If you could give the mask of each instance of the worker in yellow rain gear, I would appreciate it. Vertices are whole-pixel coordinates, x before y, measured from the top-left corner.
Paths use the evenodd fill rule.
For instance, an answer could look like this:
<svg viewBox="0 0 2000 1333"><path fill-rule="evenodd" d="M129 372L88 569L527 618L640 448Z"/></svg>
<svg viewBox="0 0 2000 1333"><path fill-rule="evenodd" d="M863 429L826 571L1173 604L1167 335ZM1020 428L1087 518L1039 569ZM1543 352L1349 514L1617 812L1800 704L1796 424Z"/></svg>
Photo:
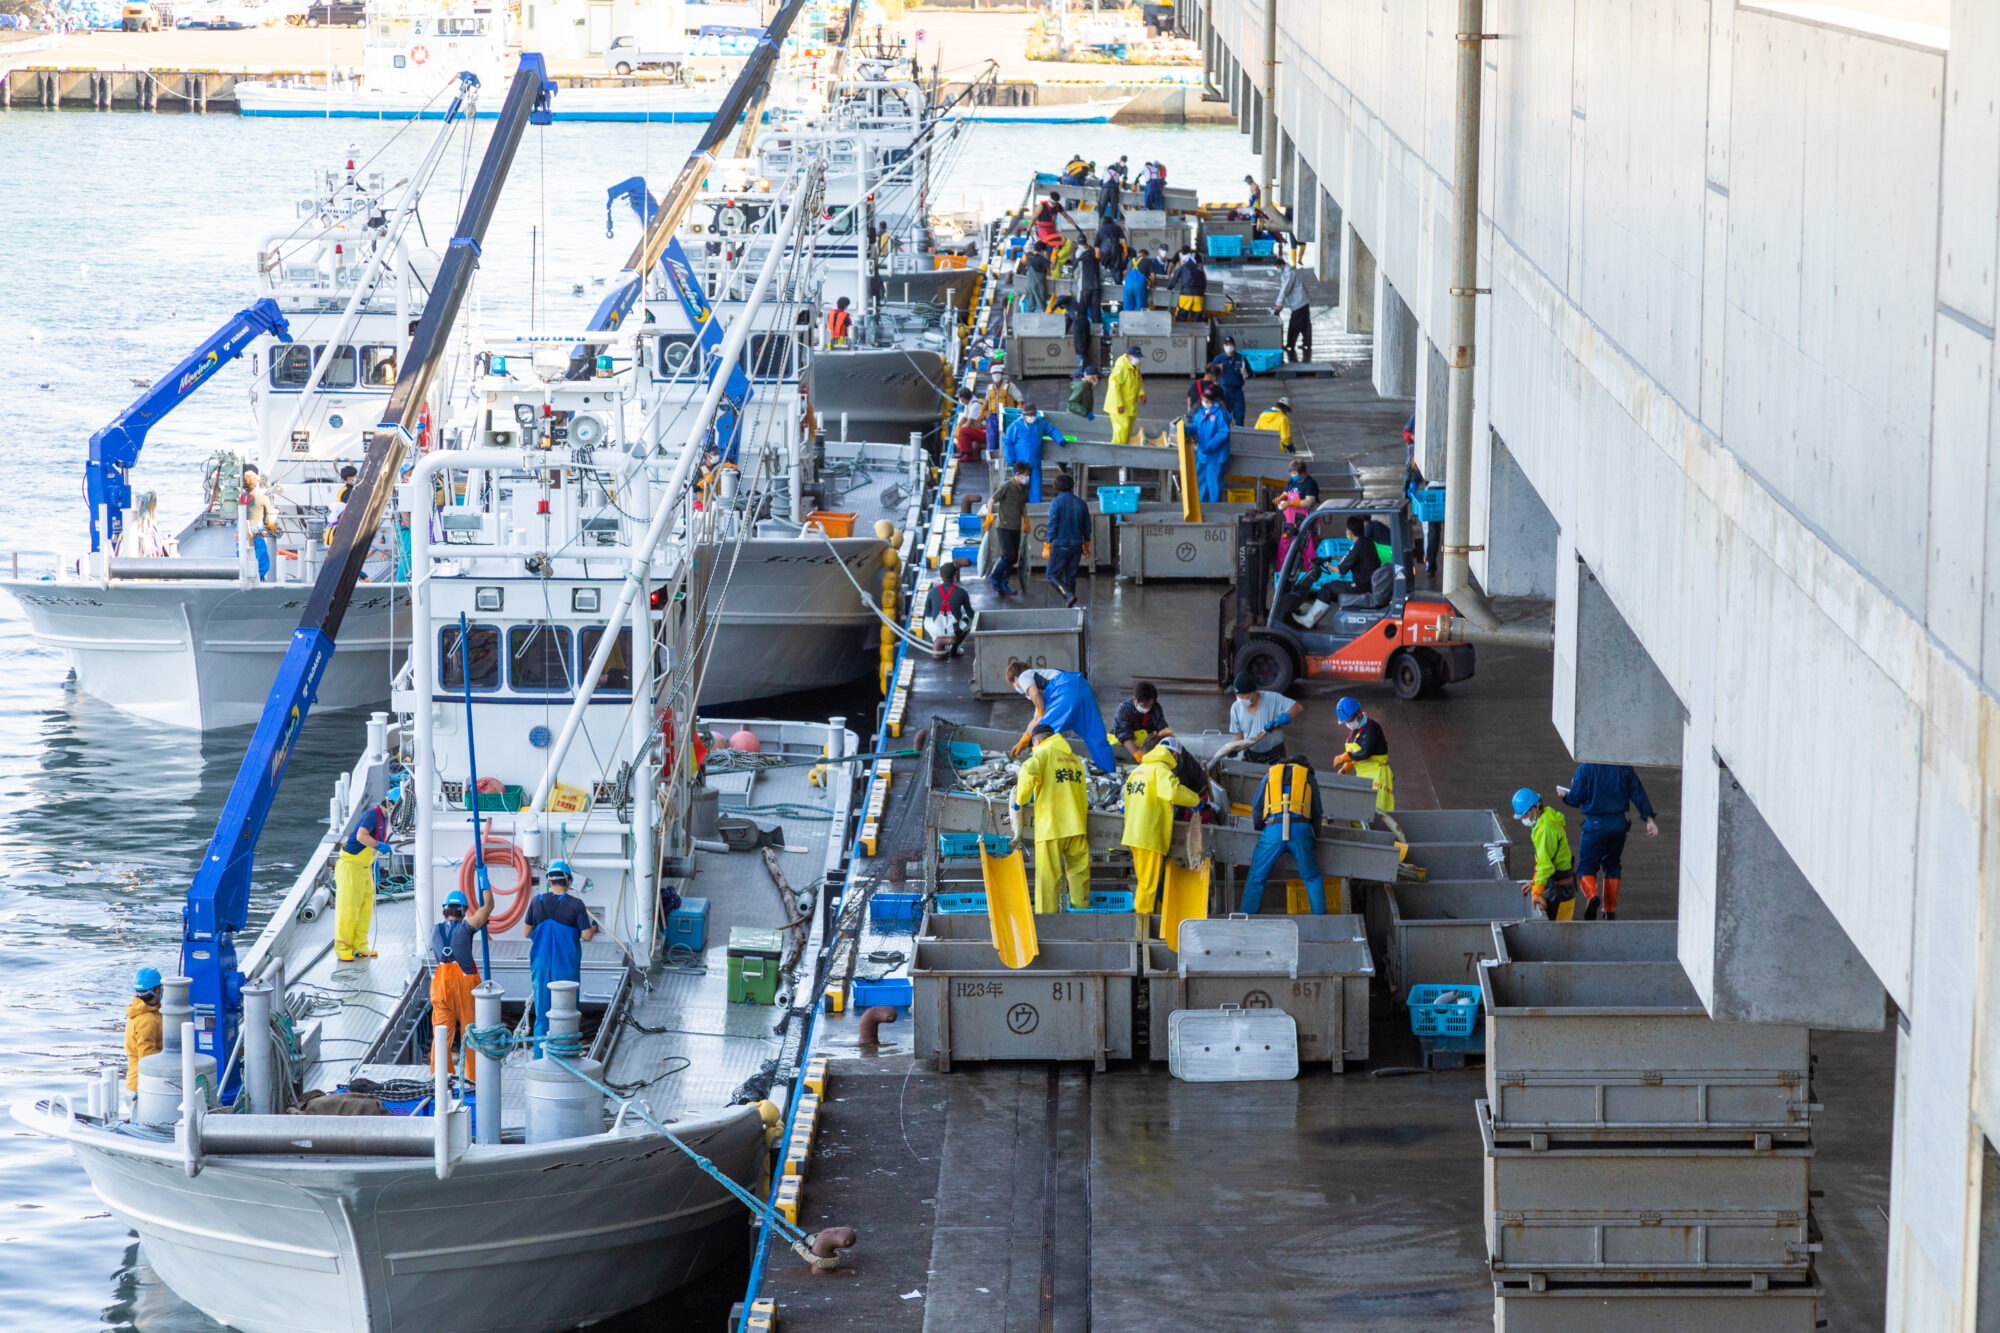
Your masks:
<svg viewBox="0 0 2000 1333"><path fill-rule="evenodd" d="M1090 864L1086 773L1066 741L1048 724L1040 724L1031 732L1033 750L1021 767L1013 802L1015 824L1018 831L1021 810L1032 803L1034 810L1036 912L1046 914L1059 911L1056 894L1059 881L1067 878L1071 908L1088 908Z"/></svg>
<svg viewBox="0 0 2000 1333"><path fill-rule="evenodd" d="M1546 806L1536 791L1523 787L1512 796L1512 810L1521 823L1530 829L1536 864L1531 882L1522 890L1531 896L1536 916L1564 920L1575 919L1578 883L1566 830L1566 819L1559 810ZM1584 919L1596 916L1596 898L1586 901Z"/></svg>
<svg viewBox="0 0 2000 1333"><path fill-rule="evenodd" d="M1146 752L1138 765L1126 777L1123 790L1124 812L1123 845L1132 852L1136 877L1136 905L1139 937L1144 938L1156 895L1160 889L1172 837L1174 806L1196 808L1203 798L1199 792L1183 785L1174 775L1179 756L1171 745L1162 742Z"/></svg>
<svg viewBox="0 0 2000 1333"><path fill-rule="evenodd" d="M376 889L374 867L380 850L387 846L389 833L388 805L385 801L365 813L345 840L335 867L335 946L337 958L343 962L374 956L375 951L368 947Z"/></svg>
<svg viewBox="0 0 2000 1333"><path fill-rule="evenodd" d="M1256 429L1275 431L1279 435L1282 452L1293 453L1294 445L1289 399L1281 397L1270 407L1261 412L1254 424Z"/></svg>
<svg viewBox="0 0 2000 1333"><path fill-rule="evenodd" d="M442 1058L448 1068L455 1068L462 1035L476 1021L472 992L481 979L475 948L475 933L487 923L492 911L491 895L478 908L468 911L469 903L463 891L453 888L442 904L442 920L434 925L432 936L431 1026L445 1025L447 1033L443 1051L433 1050L433 1069ZM474 1076L469 1051L462 1071L469 1082Z"/></svg>
<svg viewBox="0 0 2000 1333"><path fill-rule="evenodd" d="M1336 705L1336 719L1349 730L1343 753L1335 762L1335 769L1371 780L1374 786L1377 810L1394 812L1393 773L1389 765L1386 738L1379 722L1369 718L1354 699L1344 696Z"/></svg>
<svg viewBox="0 0 2000 1333"><path fill-rule="evenodd" d="M137 1091L140 1061L145 1057L163 1050L162 1016L161 1012L162 978L158 969L143 965L135 974L134 993L126 1014L125 1045L128 1064L125 1085L128 1091Z"/></svg>
<svg viewBox="0 0 2000 1333"><path fill-rule="evenodd" d="M1112 423L1111 444L1130 444L1139 407L1146 402L1146 392L1142 372L1143 349L1134 344L1119 358L1112 372L1105 404L1106 412Z"/></svg>

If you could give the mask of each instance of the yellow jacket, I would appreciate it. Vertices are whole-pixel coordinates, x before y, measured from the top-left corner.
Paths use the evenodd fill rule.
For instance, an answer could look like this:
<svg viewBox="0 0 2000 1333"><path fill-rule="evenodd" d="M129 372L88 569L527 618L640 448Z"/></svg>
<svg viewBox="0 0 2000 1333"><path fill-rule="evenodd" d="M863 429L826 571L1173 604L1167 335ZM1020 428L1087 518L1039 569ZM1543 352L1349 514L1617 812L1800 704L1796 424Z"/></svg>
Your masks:
<svg viewBox="0 0 2000 1333"><path fill-rule="evenodd" d="M1034 836L1037 841L1087 835L1088 799L1085 769L1060 733L1039 743L1022 765L1014 798L1016 806L1034 805Z"/></svg>
<svg viewBox="0 0 2000 1333"><path fill-rule="evenodd" d="M1124 784L1124 825L1122 841L1126 847L1164 854L1169 850L1172 836L1172 810L1174 806L1193 807L1200 803L1200 795L1178 782L1174 775L1176 759L1174 753L1165 746L1156 746L1145 754L1141 763L1128 774Z"/></svg>
<svg viewBox="0 0 2000 1333"><path fill-rule="evenodd" d="M1125 356L1119 356L1111 375L1104 409L1108 415L1137 415L1145 385L1138 366Z"/></svg>
<svg viewBox="0 0 2000 1333"><path fill-rule="evenodd" d="M1280 436L1282 449L1288 453L1293 451L1292 423L1289 413L1273 408L1262 412L1255 422L1255 429L1276 431Z"/></svg>
<svg viewBox="0 0 2000 1333"><path fill-rule="evenodd" d="M128 1064L126 1088L131 1091L137 1090L140 1059L163 1050L162 1021L160 1009L135 996L129 1003L126 1016L125 1045Z"/></svg>

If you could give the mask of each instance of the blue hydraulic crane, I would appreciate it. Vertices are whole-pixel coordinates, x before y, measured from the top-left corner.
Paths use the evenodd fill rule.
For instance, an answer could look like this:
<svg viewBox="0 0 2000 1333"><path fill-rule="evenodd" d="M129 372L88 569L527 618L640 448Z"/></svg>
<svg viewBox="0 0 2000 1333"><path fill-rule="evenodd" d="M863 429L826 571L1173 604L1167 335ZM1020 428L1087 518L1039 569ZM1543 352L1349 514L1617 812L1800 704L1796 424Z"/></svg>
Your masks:
<svg viewBox="0 0 2000 1333"><path fill-rule="evenodd" d="M660 262L688 320L695 331L702 362L711 376L725 334L692 270L678 237L669 237ZM751 382L740 363L732 365L713 429L717 448L723 461L736 461L743 410L751 394ZM650 226L660 210L648 192L644 177L633 176L609 188L607 195L607 237L612 233L612 211L621 199L629 203L644 225ZM616 329L639 297L640 285L637 276L628 276L604 299L592 320L591 329ZM589 344L573 351L572 370L580 363L594 366Z"/></svg>
<svg viewBox="0 0 2000 1333"><path fill-rule="evenodd" d="M90 511L91 551L98 551L103 540L115 547L122 530L124 511L131 506L130 471L142 449L150 429L221 368L241 355L255 338L268 333L283 342L291 342L289 325L275 301L267 297L240 311L89 441L84 488Z"/></svg>
<svg viewBox="0 0 2000 1333"><path fill-rule="evenodd" d="M449 352L449 334L466 295L496 203L527 124L549 124L553 85L539 54L523 54L410 345L384 414L369 438L368 450L316 581L183 908L182 971L191 979L199 1048L225 1066L240 1018L243 975L237 970L233 936L246 923L254 851L289 758L306 720L354 589L386 510L438 367ZM475 79L466 76L444 119L456 118Z"/></svg>

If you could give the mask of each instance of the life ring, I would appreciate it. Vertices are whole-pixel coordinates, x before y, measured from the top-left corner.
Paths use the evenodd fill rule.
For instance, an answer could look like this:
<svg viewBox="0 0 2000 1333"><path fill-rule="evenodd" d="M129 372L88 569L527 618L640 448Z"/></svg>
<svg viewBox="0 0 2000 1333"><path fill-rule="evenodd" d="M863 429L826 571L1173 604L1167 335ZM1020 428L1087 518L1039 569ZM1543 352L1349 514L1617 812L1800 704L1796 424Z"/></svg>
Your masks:
<svg viewBox="0 0 2000 1333"><path fill-rule="evenodd" d="M532 874L528 858L510 839L489 832L484 838L484 855L489 866L496 860L503 860L511 865L517 876L515 885L510 889L493 889L494 894L508 894L511 898L509 905L491 916L486 927L489 933L505 933L524 917L531 898ZM477 860L469 846L461 864L458 887L469 902L476 902Z"/></svg>
<svg viewBox="0 0 2000 1333"><path fill-rule="evenodd" d="M426 63L430 57L427 47L423 45L417 45L411 49L410 55L413 63L420 66Z"/></svg>

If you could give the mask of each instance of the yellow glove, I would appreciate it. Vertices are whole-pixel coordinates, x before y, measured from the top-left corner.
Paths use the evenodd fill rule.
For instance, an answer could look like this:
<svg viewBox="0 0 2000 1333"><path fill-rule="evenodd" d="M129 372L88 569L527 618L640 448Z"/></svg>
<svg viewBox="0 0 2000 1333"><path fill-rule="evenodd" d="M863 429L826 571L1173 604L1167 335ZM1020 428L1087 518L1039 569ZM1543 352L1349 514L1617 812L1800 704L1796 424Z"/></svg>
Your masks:
<svg viewBox="0 0 2000 1333"><path fill-rule="evenodd" d="M1051 543L1045 542L1042 548L1042 559L1045 561L1049 560L1051 555Z"/></svg>

